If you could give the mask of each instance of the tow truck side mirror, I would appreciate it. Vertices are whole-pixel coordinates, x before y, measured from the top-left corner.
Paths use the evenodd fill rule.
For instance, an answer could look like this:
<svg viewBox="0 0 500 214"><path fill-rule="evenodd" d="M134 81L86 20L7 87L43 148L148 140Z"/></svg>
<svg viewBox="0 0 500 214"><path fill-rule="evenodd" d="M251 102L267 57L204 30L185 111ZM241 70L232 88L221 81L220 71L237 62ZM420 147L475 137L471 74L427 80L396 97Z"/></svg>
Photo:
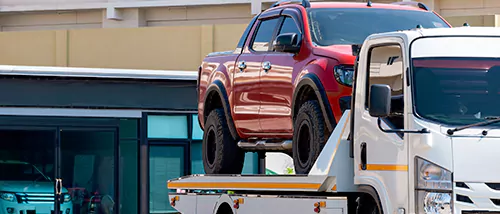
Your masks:
<svg viewBox="0 0 500 214"><path fill-rule="evenodd" d="M382 84L374 84L370 86L369 103L369 114L373 117L386 117L390 115L391 107L391 90L390 86Z"/></svg>
<svg viewBox="0 0 500 214"><path fill-rule="evenodd" d="M277 52L279 52L298 53L300 49L300 44L301 42L298 34L294 33L284 33L279 35L278 35L273 43L273 49Z"/></svg>

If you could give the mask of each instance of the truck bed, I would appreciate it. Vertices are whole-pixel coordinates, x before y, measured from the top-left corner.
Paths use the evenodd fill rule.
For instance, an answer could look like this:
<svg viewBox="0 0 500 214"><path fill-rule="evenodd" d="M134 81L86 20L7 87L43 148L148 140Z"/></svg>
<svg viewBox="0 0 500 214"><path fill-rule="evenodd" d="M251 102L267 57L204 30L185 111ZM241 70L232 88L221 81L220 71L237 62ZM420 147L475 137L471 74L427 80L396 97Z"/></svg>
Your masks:
<svg viewBox="0 0 500 214"><path fill-rule="evenodd" d="M309 174L305 175L191 175L173 179L168 181L168 189L185 190L235 190L258 191L291 191L324 192L351 191L354 189L353 179L354 173L353 159L349 158L349 142L347 139L349 132L349 110L346 110L335 129L332 133L316 162Z"/></svg>

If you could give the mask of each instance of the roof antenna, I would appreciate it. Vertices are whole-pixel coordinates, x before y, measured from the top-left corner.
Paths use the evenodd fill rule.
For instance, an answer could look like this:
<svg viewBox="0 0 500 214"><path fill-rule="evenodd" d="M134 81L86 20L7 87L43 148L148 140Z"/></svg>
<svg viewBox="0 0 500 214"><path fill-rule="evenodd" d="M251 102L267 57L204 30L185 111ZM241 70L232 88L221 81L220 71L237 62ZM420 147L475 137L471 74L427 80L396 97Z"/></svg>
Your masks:
<svg viewBox="0 0 500 214"><path fill-rule="evenodd" d="M419 24L415 27L418 29L422 29L423 28L422 25Z"/></svg>
<svg viewBox="0 0 500 214"><path fill-rule="evenodd" d="M367 0L367 6L370 7L372 6L372 4L371 0Z"/></svg>
<svg viewBox="0 0 500 214"><path fill-rule="evenodd" d="M463 25L463 26L467 27L471 27L470 26L466 21Z"/></svg>

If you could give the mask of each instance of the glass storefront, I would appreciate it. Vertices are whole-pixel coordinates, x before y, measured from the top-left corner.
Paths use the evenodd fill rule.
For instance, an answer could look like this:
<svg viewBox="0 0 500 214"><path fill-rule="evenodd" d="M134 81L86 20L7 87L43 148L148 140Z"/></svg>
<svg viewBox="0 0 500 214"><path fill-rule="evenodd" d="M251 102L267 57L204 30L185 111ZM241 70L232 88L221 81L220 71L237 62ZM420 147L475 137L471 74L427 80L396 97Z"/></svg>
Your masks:
<svg viewBox="0 0 500 214"><path fill-rule="evenodd" d="M200 128L196 114L173 114L169 115L151 115L147 116L149 152L149 172L150 192L149 209L151 214L176 213L170 205L168 197L168 189L166 189L166 181L170 179L192 174L204 174L202 159L202 142L203 132ZM258 174L258 157L256 153L246 153L243 174Z"/></svg>
<svg viewBox="0 0 500 214"><path fill-rule="evenodd" d="M28 213L34 210L38 213L51 213L58 210L65 214L86 214L90 213L123 214L137 214L141 206L149 206L149 214L176 213L170 205L168 197L167 180L191 174L204 174L201 149L203 132L199 126L196 114L180 113L167 115L151 114L142 118L130 119L106 118L101 119L40 117L36 118L0 117L0 135L2 139L0 147L0 213ZM244 166L244 174L258 174L258 159L256 153L247 153ZM149 204L140 204L140 192L148 190ZM139 148L143 145L150 149L147 155L139 155ZM148 174L146 185L140 185L141 173ZM141 161L147 161L147 172L140 167ZM8 125L14 120L18 121L16 125Z"/></svg>

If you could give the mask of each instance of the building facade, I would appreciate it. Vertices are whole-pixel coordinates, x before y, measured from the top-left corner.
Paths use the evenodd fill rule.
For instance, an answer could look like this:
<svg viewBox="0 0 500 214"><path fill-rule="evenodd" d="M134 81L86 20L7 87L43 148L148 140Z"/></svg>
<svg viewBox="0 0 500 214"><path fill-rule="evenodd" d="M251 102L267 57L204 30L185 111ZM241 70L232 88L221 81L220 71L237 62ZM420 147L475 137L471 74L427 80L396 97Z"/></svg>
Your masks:
<svg viewBox="0 0 500 214"><path fill-rule="evenodd" d="M230 0L226 1L212 0L185 1L179 0L10 0L5 0L0 2L0 60L0 64L45 66L151 69L195 71L206 54L215 51L232 50L252 16L271 5L275 1L263 0ZM471 26L499 26L500 2L496 0L423 0L421 1L442 15L455 26L460 26L467 21ZM373 2L393 2L393 0L373 0Z"/></svg>

